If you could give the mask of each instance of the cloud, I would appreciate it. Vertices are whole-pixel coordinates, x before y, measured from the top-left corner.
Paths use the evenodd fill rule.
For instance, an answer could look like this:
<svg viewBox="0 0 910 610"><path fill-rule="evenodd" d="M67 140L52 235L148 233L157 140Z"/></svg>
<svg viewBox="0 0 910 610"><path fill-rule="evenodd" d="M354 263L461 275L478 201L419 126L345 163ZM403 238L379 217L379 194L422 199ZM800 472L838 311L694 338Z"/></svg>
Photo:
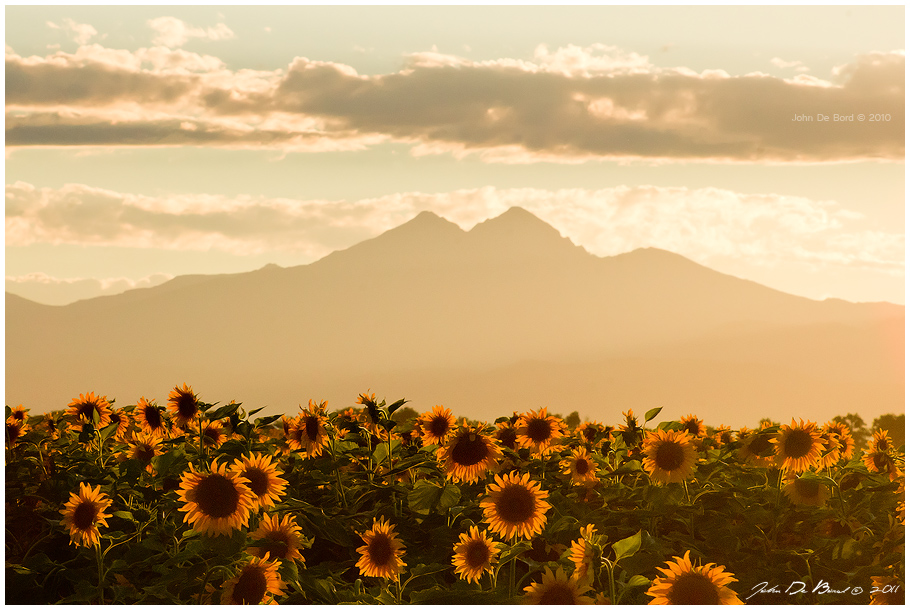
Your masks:
<svg viewBox="0 0 910 610"><path fill-rule="evenodd" d="M746 194L714 188L693 189L648 186L561 190L480 188L441 193L401 193L355 201L298 200L243 196L193 195L149 197L72 184L59 189L37 188L23 181L6 186L6 238L8 247L39 243L229 251L236 254L258 254L271 251L294 253L313 260L399 225L423 210L431 210L467 229L514 206L524 207L597 256L613 255L646 246L674 251L706 265L719 259L739 261L756 266L792 265L842 266L904 276L904 233L854 229L863 216L831 202L776 194Z"/></svg>
<svg viewBox="0 0 910 610"><path fill-rule="evenodd" d="M55 23L48 21L47 26L53 29L63 30L73 41L80 45L86 44L94 37L98 34L97 30L92 26L88 24L80 24L69 18L63 18L63 25L59 25Z"/></svg>
<svg viewBox="0 0 910 610"><path fill-rule="evenodd" d="M156 33L152 40L152 44L173 48L182 46L192 38L214 41L232 39L235 33L224 23L218 23L215 27L205 28L193 27L181 20L174 17L165 16L149 20L148 25Z"/></svg>
<svg viewBox="0 0 910 610"><path fill-rule="evenodd" d="M333 139L355 148L393 140L411 144L415 154L479 155L488 162L586 161L592 159L745 162L833 162L875 159L898 161L904 158L904 53L869 53L833 70L830 81L803 74L787 79L759 73L737 76L722 71L656 68L646 57L611 46L537 48L533 61L514 59L475 61L435 51L413 54L399 72L364 77L347 65L297 57L282 71L230 71L216 58L158 47L129 53L90 45L75 53L23 58L7 50L7 145L161 145L236 146L293 149L316 137L320 149ZM872 109L891 116L891 122L796 122L794 115L852 115ZM209 125L189 138L181 124ZM110 120L112 110L120 113L116 121Z"/></svg>
<svg viewBox="0 0 910 610"><path fill-rule="evenodd" d="M799 72L805 72L810 69L800 61L787 61L775 56L770 61L774 66L783 69L788 69L792 68Z"/></svg>

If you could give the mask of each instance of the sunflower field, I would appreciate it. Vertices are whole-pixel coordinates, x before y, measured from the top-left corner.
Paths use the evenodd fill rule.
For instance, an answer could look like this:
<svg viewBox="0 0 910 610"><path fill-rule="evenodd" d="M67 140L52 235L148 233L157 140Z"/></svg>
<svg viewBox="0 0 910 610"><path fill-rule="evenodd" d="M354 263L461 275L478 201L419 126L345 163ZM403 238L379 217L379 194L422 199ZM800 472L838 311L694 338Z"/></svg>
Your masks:
<svg viewBox="0 0 910 610"><path fill-rule="evenodd" d="M175 387L164 406L144 398L123 408L95 393L81 394L63 411L32 417L24 407L6 408L6 603L125 604L203 603L374 604L839 604L904 603L904 452L883 431L859 448L845 424L799 421L750 429L708 428L695 416L658 423L659 407L639 417L628 410L615 426L588 421L572 428L545 408L504 416L491 423L459 420L442 405L409 420L393 416L407 401L387 402L365 392L352 407L334 411L314 400L291 416L258 417L238 403L209 404L185 384Z"/></svg>

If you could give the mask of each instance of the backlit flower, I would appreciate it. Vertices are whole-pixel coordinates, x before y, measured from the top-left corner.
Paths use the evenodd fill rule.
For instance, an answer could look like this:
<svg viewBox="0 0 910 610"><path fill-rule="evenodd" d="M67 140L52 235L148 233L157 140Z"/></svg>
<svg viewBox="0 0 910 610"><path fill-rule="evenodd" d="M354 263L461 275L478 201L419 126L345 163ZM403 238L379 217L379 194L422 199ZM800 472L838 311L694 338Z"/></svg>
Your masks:
<svg viewBox="0 0 910 610"><path fill-rule="evenodd" d="M92 392L85 394L80 394L78 399L74 399L68 404L67 414L70 420L71 426L76 430L81 431L85 423L93 424L96 414L99 419L97 428L102 428L106 426L110 423L110 405L105 396L97 396Z"/></svg>
<svg viewBox="0 0 910 610"><path fill-rule="evenodd" d="M310 399L308 409L304 410L293 420L291 433L289 439L292 449L302 449L308 457L319 457L323 452L323 448L329 444L329 438L326 428L327 419L325 413L326 402L322 402L318 404Z"/></svg>
<svg viewBox="0 0 910 610"><path fill-rule="evenodd" d="M251 554L260 557L270 556L275 559L304 560L298 549L302 546L301 528L297 524L294 517L287 513L280 521L278 515L270 515L264 516L257 530L249 537L257 543L246 550Z"/></svg>
<svg viewBox="0 0 910 610"><path fill-rule="evenodd" d="M524 588L525 593L524 600L528 604L551 605L593 604L593 599L583 594L591 590L591 587L583 583L575 576L567 576L562 568L558 568L555 575L547 565L541 582L535 582Z"/></svg>
<svg viewBox="0 0 910 610"><path fill-rule="evenodd" d="M394 531L394 526L389 524L384 517L378 520L374 519L374 523L372 528L360 535L365 544L356 550L361 556L356 564L360 571L361 575L391 579L403 571L404 563L401 558L406 550Z"/></svg>
<svg viewBox="0 0 910 610"><path fill-rule="evenodd" d="M162 410L154 401L149 401L142 396L138 402L133 412L137 424L144 432L162 437L167 435L167 427Z"/></svg>
<svg viewBox="0 0 910 610"><path fill-rule="evenodd" d="M168 402L168 407L174 416L174 420L177 426L183 426L191 422L198 416L200 411L196 395L193 392L191 387L184 383L181 389L178 385L169 393Z"/></svg>
<svg viewBox="0 0 910 610"><path fill-rule="evenodd" d="M69 529L71 543L80 546L92 547L100 544L100 538L99 525L108 526L106 518L112 516L104 512L111 506L112 502L105 494L101 493L101 485L94 489L86 483L80 483L79 493L70 493L70 498L62 512L64 526Z"/></svg>
<svg viewBox="0 0 910 610"><path fill-rule="evenodd" d="M823 506L826 502L829 496L828 488L820 481L814 478L800 477L794 473L788 472L785 477L787 483L783 488L784 494L795 504L811 506Z"/></svg>
<svg viewBox="0 0 910 610"><path fill-rule="evenodd" d="M278 469L271 456L257 453L236 460L229 470L246 479L249 488L253 495L252 502L252 508L257 511L260 507L267 508L275 505L275 502L280 502L288 482L280 476L284 473Z"/></svg>
<svg viewBox="0 0 910 610"><path fill-rule="evenodd" d="M440 405L435 405L432 410L421 415L417 419L417 424L421 431L424 446L433 444L438 445L443 445L448 436L452 433L455 425L455 418L452 413L451 410Z"/></svg>
<svg viewBox="0 0 910 610"><path fill-rule="evenodd" d="M695 415L690 414L680 419L684 431L688 432L694 439L706 435L706 428L701 420L697 419Z"/></svg>
<svg viewBox="0 0 910 610"><path fill-rule="evenodd" d="M494 440L483 432L483 425L463 427L450 436L446 444L437 450L437 458L444 468L447 477L457 482L461 481L471 483L480 479L494 466L502 455L502 451Z"/></svg>
<svg viewBox="0 0 910 610"><path fill-rule="evenodd" d="M272 603L272 596L279 596L283 595L284 584L278 572L279 562L275 560L270 561L268 556L261 558L252 558L250 562L241 568L238 574L224 584L224 589L222 597L222 604L239 605Z"/></svg>
<svg viewBox="0 0 910 610"><path fill-rule="evenodd" d="M597 482L597 466L585 447L579 447L571 451L571 456L561 461L560 464L563 468L564 473L570 476L573 484L591 484Z"/></svg>
<svg viewBox="0 0 910 610"><path fill-rule="evenodd" d="M191 463L189 471L182 475L178 496L183 503L179 510L187 513L183 519L196 530L209 536L231 535L232 530L248 525L250 512L254 503L254 496L245 479L236 472L227 470L225 464L217 465L213 460L210 472L197 472Z"/></svg>
<svg viewBox="0 0 910 610"><path fill-rule="evenodd" d="M697 456L696 450L692 445L691 437L684 431L658 430L649 433L645 441L643 449L645 456L643 460L644 469L648 472L652 480L658 483L683 482L694 473Z"/></svg>
<svg viewBox="0 0 910 610"><path fill-rule="evenodd" d="M565 425L559 418L547 414L547 408L543 407L538 411L529 411L521 416L516 425L516 441L520 446L530 448L532 453L546 456L555 449L554 445L557 440L565 436L564 431Z"/></svg>
<svg viewBox="0 0 910 610"><path fill-rule="evenodd" d="M725 585L738 581L730 573L724 572L724 566L717 566L713 563L702 566L693 566L689 558L690 551L686 551L684 557L673 557L667 564L668 568L658 568L665 576L655 578L646 594L654 598L649 604L656 605L707 605L724 604L739 605L743 604L735 592Z"/></svg>
<svg viewBox="0 0 910 610"><path fill-rule="evenodd" d="M455 566L455 573L468 582L478 582L484 572L492 574L494 561L499 552L492 539L488 538L485 531L481 532L477 526L471 526L468 533L460 533L459 542L454 545L453 565Z"/></svg>
<svg viewBox="0 0 910 610"><path fill-rule="evenodd" d="M479 503L484 512L484 521L489 525L491 530L507 540L517 536L529 539L542 532L546 519L545 513L552 507L546 500L549 496L548 492L541 490L539 482L531 482L529 472L522 475L513 472L504 476L496 475L495 482L486 486L486 497Z"/></svg>
<svg viewBox="0 0 910 610"><path fill-rule="evenodd" d="M823 445L820 438L820 433L813 422L804 422L801 418L799 425L793 418L790 425L783 425L775 437L770 440L774 443L778 463L783 470L798 472L804 472L817 463L821 455Z"/></svg>

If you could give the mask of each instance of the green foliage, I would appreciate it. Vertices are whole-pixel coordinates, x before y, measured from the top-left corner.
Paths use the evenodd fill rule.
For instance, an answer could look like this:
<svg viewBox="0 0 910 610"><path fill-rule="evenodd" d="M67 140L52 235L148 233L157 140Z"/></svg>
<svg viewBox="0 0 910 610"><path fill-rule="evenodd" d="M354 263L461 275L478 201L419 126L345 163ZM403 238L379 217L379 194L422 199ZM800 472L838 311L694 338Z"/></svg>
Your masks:
<svg viewBox="0 0 910 610"><path fill-rule="evenodd" d="M905 443L905 416L903 413L898 415L892 414L886 414L879 417L873 421L872 428L873 432L880 429L887 431L895 447L902 447Z"/></svg>

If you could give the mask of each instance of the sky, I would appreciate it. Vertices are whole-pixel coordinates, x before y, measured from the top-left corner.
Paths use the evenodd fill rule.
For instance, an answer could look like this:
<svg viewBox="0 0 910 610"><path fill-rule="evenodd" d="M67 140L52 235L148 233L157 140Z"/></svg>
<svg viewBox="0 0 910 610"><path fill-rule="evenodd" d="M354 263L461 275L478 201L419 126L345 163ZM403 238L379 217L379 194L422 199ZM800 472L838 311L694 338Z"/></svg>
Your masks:
<svg viewBox="0 0 910 610"><path fill-rule="evenodd" d="M303 265L399 225L427 209L467 229L516 205L527 209L597 256L609 256L648 246L670 250L711 268L808 298L905 303L904 110L904 6L654 6L650 7L306 6L6 6L6 290L52 304L153 284L178 275L244 272L269 264Z"/></svg>

